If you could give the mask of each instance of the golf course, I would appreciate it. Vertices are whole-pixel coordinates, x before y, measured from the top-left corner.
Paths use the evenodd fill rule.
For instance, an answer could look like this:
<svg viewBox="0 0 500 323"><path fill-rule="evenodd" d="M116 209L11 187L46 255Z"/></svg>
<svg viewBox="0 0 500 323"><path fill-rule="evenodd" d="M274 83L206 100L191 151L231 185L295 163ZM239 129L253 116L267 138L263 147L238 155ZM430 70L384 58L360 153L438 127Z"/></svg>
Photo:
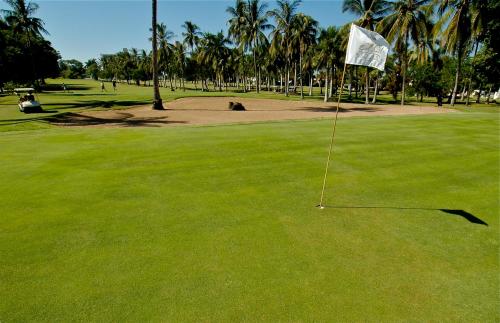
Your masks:
<svg viewBox="0 0 500 323"><path fill-rule="evenodd" d="M69 93L53 91L38 95L46 114L21 114L17 109L15 96L0 97L0 213L3 219L0 228L0 318L2 322L41 321L201 321L220 322L243 321L390 321L464 321L492 322L499 320L499 135L498 107L457 108L453 113L339 117L324 210L317 208L330 136L332 118L201 125L148 126L143 124L113 127L62 126L51 122L59 115L89 111L126 111L130 107L146 103L151 88L119 85L117 93L100 94L98 82L79 80L50 80L49 84L68 83ZM183 93L161 89L166 109ZM234 93L241 100L253 96ZM186 97L203 93L186 91ZM114 102L104 106L98 102Z"/></svg>
<svg viewBox="0 0 500 323"><path fill-rule="evenodd" d="M343 0L97 1L0 0L0 323L55 322L295 323L300 322L463 322L500 323L500 47L499 0Z"/></svg>

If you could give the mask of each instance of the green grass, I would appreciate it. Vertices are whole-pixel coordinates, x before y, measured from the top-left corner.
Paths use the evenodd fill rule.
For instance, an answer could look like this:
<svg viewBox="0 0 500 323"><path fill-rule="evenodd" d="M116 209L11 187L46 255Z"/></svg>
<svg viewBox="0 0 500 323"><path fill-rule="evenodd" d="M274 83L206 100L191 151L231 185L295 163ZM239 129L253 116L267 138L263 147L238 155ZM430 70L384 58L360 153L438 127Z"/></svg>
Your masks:
<svg viewBox="0 0 500 323"><path fill-rule="evenodd" d="M341 208L317 209L331 125L327 120L196 127L104 129L51 128L32 131L13 131L0 134L0 322L112 321L117 322L167 321L218 322L249 321L435 321L490 322L500 320L499 309L499 114L474 112L439 115L340 119L336 147L327 190L327 205ZM465 210L488 224L483 226L437 209ZM65 96L54 93L54 101Z"/></svg>

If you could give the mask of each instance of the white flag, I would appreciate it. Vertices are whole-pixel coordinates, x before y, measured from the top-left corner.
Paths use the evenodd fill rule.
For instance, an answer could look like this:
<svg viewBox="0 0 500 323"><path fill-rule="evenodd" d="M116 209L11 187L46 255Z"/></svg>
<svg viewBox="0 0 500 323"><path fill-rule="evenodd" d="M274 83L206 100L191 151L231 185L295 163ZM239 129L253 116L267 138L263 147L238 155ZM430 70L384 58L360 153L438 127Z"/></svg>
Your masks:
<svg viewBox="0 0 500 323"><path fill-rule="evenodd" d="M384 70L386 60L390 45L380 34L365 29L352 24L351 26L346 56L346 64L368 66L376 68L382 71Z"/></svg>

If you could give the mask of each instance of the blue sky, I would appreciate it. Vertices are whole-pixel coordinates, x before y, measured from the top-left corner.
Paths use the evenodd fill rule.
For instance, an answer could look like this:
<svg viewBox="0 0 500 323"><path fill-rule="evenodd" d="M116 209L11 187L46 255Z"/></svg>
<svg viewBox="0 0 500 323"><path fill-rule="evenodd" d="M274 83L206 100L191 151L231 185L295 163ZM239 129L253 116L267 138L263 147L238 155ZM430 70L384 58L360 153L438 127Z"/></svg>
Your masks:
<svg viewBox="0 0 500 323"><path fill-rule="evenodd" d="M125 48L149 49L150 45L148 41L149 34L151 7L151 0L110 0L106 1L46 0L37 0L40 8L36 16L42 18L45 22L45 26L51 35L47 37L61 54L64 59L76 59L84 61L90 58L98 58L100 54L113 53ZM227 31L227 21L229 17L225 10L229 6L234 5L234 1L218 0L214 1L206 0L158 0L158 20L166 24L169 30L173 31L179 39L182 35L181 25L187 20L194 21L203 31L216 32L222 30ZM341 12L342 1L336 0L304 0L300 7L299 11L312 16L323 26L336 25L342 25L353 20L353 15ZM274 8L274 1L269 1L269 7ZM6 9L5 3L1 2L0 9Z"/></svg>

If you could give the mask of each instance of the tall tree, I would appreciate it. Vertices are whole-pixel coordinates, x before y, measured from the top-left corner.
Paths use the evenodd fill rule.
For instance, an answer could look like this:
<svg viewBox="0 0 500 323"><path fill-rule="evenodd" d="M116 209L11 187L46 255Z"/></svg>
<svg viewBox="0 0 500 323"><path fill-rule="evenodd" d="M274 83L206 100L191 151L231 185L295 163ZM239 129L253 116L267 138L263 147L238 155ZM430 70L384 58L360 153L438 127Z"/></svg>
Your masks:
<svg viewBox="0 0 500 323"><path fill-rule="evenodd" d="M174 45L174 55L175 59L174 63L176 72L179 77L180 77L180 81L182 82L182 87L185 92L185 80L184 80L186 65L187 65L186 50L184 43L177 41Z"/></svg>
<svg viewBox="0 0 500 323"><path fill-rule="evenodd" d="M243 46L243 38L247 23L247 3L243 0L237 0L234 7L229 6L225 11L231 16L228 22L229 26L228 34L229 32L229 38L238 46Z"/></svg>
<svg viewBox="0 0 500 323"><path fill-rule="evenodd" d="M163 22L157 25L158 32L157 30L158 58L158 73L163 74L164 78L164 82L163 86L166 86L165 75L168 74L171 90L173 90L172 81L172 77L173 71L171 71L172 65L172 59L174 50L174 46L171 42L174 36L173 32L167 29L167 27Z"/></svg>
<svg viewBox="0 0 500 323"><path fill-rule="evenodd" d="M164 110L162 100L160 95L158 77L158 64L157 41L157 0L152 0L152 38L151 36L152 44L152 71L153 75L154 95L153 109L158 110Z"/></svg>
<svg viewBox="0 0 500 323"><path fill-rule="evenodd" d="M5 17L7 24L11 27L14 32L33 38L38 36L42 37L42 34L48 34L44 27L44 24L42 20L33 16L39 8L38 4L31 2L27 2L24 0L3 0L12 8L9 10L1 10Z"/></svg>
<svg viewBox="0 0 500 323"><path fill-rule="evenodd" d="M260 91L260 73L257 69L257 53L260 44L266 41L266 37L264 31L272 28L272 26L267 23L268 19L268 15L266 12L267 4L263 3L259 0L248 0L246 8L247 10L246 15L246 22L243 33L243 39L247 46L252 49L254 64L254 73L256 81L256 89L258 94Z"/></svg>
<svg viewBox="0 0 500 323"><path fill-rule="evenodd" d="M190 21L185 21L185 22L182 26L185 31L181 34L184 38L184 44L188 46L190 50L190 54L192 55L194 50L194 47L198 44L201 33L199 28L197 25Z"/></svg>
<svg viewBox="0 0 500 323"><path fill-rule="evenodd" d="M298 46L299 50L299 70L300 76L301 98L302 100L304 98L303 89L303 59L305 54L311 46L316 43L316 37L318 30L318 22L311 17L301 13L297 15L297 16L294 22L292 37L292 42Z"/></svg>
<svg viewBox="0 0 500 323"><path fill-rule="evenodd" d="M243 0L237 0L234 7L229 6L225 11L231 16L228 22L229 26L229 30L228 31L229 37L237 47L241 58L244 58L245 49L244 34L247 23L246 15L247 11L247 3ZM245 79L244 59L239 59L234 61L239 64L238 69L243 72L243 78ZM246 83L243 87L244 91L246 91Z"/></svg>
<svg viewBox="0 0 500 323"><path fill-rule="evenodd" d="M325 86L324 101L327 102L329 97L329 93L328 88L329 84L333 84L333 73L331 73L334 67L335 60L339 61L341 54L340 55L341 38L342 34L341 34L340 30L335 27L331 26L326 29L322 29L319 36L318 41L318 45L316 48L316 53L315 57L316 65L320 68L324 70L325 82ZM329 75L332 74L332 77Z"/></svg>
<svg viewBox="0 0 500 323"><path fill-rule="evenodd" d="M389 2L385 0L344 0L343 5L343 12L349 12L354 14L358 16L359 20L356 22L362 27L370 30L374 30L375 25L388 11L389 6ZM365 85L366 89L366 98L365 103L368 104L369 100L369 67L366 67L366 81Z"/></svg>
<svg viewBox="0 0 500 323"><path fill-rule="evenodd" d="M6 22L11 28L14 34L18 34L26 37L27 50L29 51L31 58L31 63L33 71L33 83L35 86L37 73L35 63L35 59L33 56L33 47L32 49L33 41L37 38L43 38L41 34L48 34L47 30L44 27L43 21L39 18L33 16L39 8L38 4L31 2L27 2L24 0L4 0L11 9L9 10L1 10L5 17Z"/></svg>
<svg viewBox="0 0 500 323"><path fill-rule="evenodd" d="M206 33L201 42L199 58L200 63L210 66L215 75L220 92L222 89L222 84L225 80L224 77L230 56L230 50L227 46L230 42L224 35L222 31L216 34Z"/></svg>
<svg viewBox="0 0 500 323"><path fill-rule="evenodd" d="M442 35L442 45L448 53L455 54L457 57L457 67L455 77L455 81L452 93L451 104L454 107L462 66L463 60L470 45L473 33L472 28L472 7L471 0L442 0L437 11L442 16L435 27L435 35ZM445 24L446 26L443 32L442 28Z"/></svg>
<svg viewBox="0 0 500 323"><path fill-rule="evenodd" d="M401 105L405 104L405 93L406 73L408 66L408 48L410 44L410 39L415 45L420 43L429 37L428 32L428 17L432 16L432 6L428 4L432 1L430 0L399 0L390 4L390 9L392 13L382 19L376 28L386 37L389 42L396 42L396 46L402 49L401 57L402 75L402 90Z"/></svg>
<svg viewBox="0 0 500 323"><path fill-rule="evenodd" d="M197 46L200 40L200 37L202 34L198 26L192 22L190 21L185 21L185 22L182 26L185 30L182 34L184 38L184 44L188 46L190 50L190 58L193 58L194 54L194 50L195 46ZM194 77L195 75L194 81L195 89L197 89L197 84L196 73L194 73ZM196 64L196 60L195 59L191 59L191 64Z"/></svg>
<svg viewBox="0 0 500 323"><path fill-rule="evenodd" d="M277 8L269 12L270 16L274 18L276 23L276 27L272 34L273 38L280 34L279 39L285 53L286 62L285 67L286 80L285 91L287 97L289 93L290 70L292 57L294 50L291 45L291 41L293 30L293 25L297 9L301 2L301 0L277 0Z"/></svg>

